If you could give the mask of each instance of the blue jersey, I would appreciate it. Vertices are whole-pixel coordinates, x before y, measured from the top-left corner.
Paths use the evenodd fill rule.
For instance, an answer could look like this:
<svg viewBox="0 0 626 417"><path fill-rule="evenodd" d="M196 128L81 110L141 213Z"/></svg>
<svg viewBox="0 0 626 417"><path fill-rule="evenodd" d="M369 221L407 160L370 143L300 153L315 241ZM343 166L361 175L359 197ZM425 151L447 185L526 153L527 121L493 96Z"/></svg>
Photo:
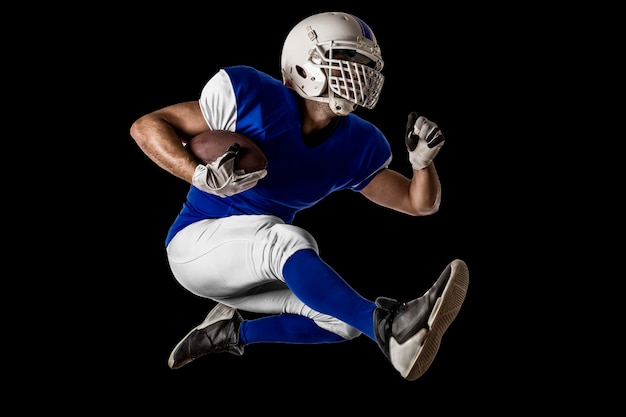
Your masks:
<svg viewBox="0 0 626 417"><path fill-rule="evenodd" d="M376 173L390 164L392 156L390 146L385 136L377 127L354 114L338 117L338 122L328 138L313 146L306 145L302 132L297 94L272 77L246 65L223 68L230 80L236 103L236 131L256 141L268 159L267 175L252 188L241 193L225 198L209 194L191 186L181 211L172 225L166 238L166 245L179 230L192 223L202 219L251 214L256 215L261 214L277 216L287 223L292 223L298 211L310 207L334 191L347 190L359 191L366 186Z"/></svg>

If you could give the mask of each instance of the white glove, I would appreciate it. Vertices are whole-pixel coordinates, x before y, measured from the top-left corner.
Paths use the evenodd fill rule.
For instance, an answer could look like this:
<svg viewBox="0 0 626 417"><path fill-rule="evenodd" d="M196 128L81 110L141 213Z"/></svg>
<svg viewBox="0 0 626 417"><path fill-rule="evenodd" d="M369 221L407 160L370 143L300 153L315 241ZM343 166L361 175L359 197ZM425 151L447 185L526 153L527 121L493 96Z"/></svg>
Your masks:
<svg viewBox="0 0 626 417"><path fill-rule="evenodd" d="M225 197L240 193L255 186L260 179L264 178L267 174L267 170L265 169L245 174L246 173L235 172L234 168L235 164L235 158L240 150L238 146L232 145L225 153L213 162L206 165L199 164L196 168L192 180L192 184L199 189L208 193L216 195L221 197Z"/></svg>
<svg viewBox="0 0 626 417"><path fill-rule="evenodd" d="M409 113L406 129L406 135L405 140L407 148L409 152L409 160L414 170L420 170L426 168L433 160L445 142L445 138L436 123L432 122L422 115L418 117L416 112Z"/></svg>

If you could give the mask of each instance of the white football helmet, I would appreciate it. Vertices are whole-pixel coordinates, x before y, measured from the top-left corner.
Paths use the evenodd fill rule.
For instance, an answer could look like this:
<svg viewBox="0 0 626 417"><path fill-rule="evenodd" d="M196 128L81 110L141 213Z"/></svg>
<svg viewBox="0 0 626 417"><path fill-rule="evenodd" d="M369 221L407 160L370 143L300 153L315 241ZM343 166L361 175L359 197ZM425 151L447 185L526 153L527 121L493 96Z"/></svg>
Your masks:
<svg viewBox="0 0 626 417"><path fill-rule="evenodd" d="M281 67L284 84L305 98L328 103L333 112L338 115L347 115L360 106L370 109L374 108L378 100L384 80L381 71L384 65L378 43L370 27L360 19L350 14L339 12L325 12L310 16L299 23L290 31L284 42L281 59Z"/></svg>

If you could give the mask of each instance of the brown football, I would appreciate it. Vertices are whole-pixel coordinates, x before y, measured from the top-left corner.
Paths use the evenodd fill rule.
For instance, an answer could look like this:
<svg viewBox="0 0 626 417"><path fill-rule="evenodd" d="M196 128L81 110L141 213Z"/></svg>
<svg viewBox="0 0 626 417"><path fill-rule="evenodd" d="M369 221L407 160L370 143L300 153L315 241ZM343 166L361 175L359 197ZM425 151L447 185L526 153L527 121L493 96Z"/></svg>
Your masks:
<svg viewBox="0 0 626 417"><path fill-rule="evenodd" d="M235 143L239 144L239 152L235 160L235 170L248 173L260 170L266 168L268 162L266 156L257 144L251 139L239 133L225 130L207 130L193 137L187 144L187 149L202 162L206 164L211 163L221 156Z"/></svg>

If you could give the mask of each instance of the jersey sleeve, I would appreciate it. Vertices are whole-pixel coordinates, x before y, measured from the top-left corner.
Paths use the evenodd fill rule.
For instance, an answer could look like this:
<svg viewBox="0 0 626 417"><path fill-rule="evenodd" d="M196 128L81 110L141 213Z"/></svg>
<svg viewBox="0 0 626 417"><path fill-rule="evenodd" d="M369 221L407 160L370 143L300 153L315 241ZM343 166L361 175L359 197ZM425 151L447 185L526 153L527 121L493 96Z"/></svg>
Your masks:
<svg viewBox="0 0 626 417"><path fill-rule="evenodd" d="M237 119L237 104L235 95L231 81L227 73L222 68L206 83L201 93L199 102L202 113L209 127L214 130L224 130L235 131Z"/></svg>
<svg viewBox="0 0 626 417"><path fill-rule="evenodd" d="M369 175L363 180L350 188L353 190L358 192L367 186L378 173L384 169L388 168L393 158L391 154L390 154L385 162L377 168Z"/></svg>

